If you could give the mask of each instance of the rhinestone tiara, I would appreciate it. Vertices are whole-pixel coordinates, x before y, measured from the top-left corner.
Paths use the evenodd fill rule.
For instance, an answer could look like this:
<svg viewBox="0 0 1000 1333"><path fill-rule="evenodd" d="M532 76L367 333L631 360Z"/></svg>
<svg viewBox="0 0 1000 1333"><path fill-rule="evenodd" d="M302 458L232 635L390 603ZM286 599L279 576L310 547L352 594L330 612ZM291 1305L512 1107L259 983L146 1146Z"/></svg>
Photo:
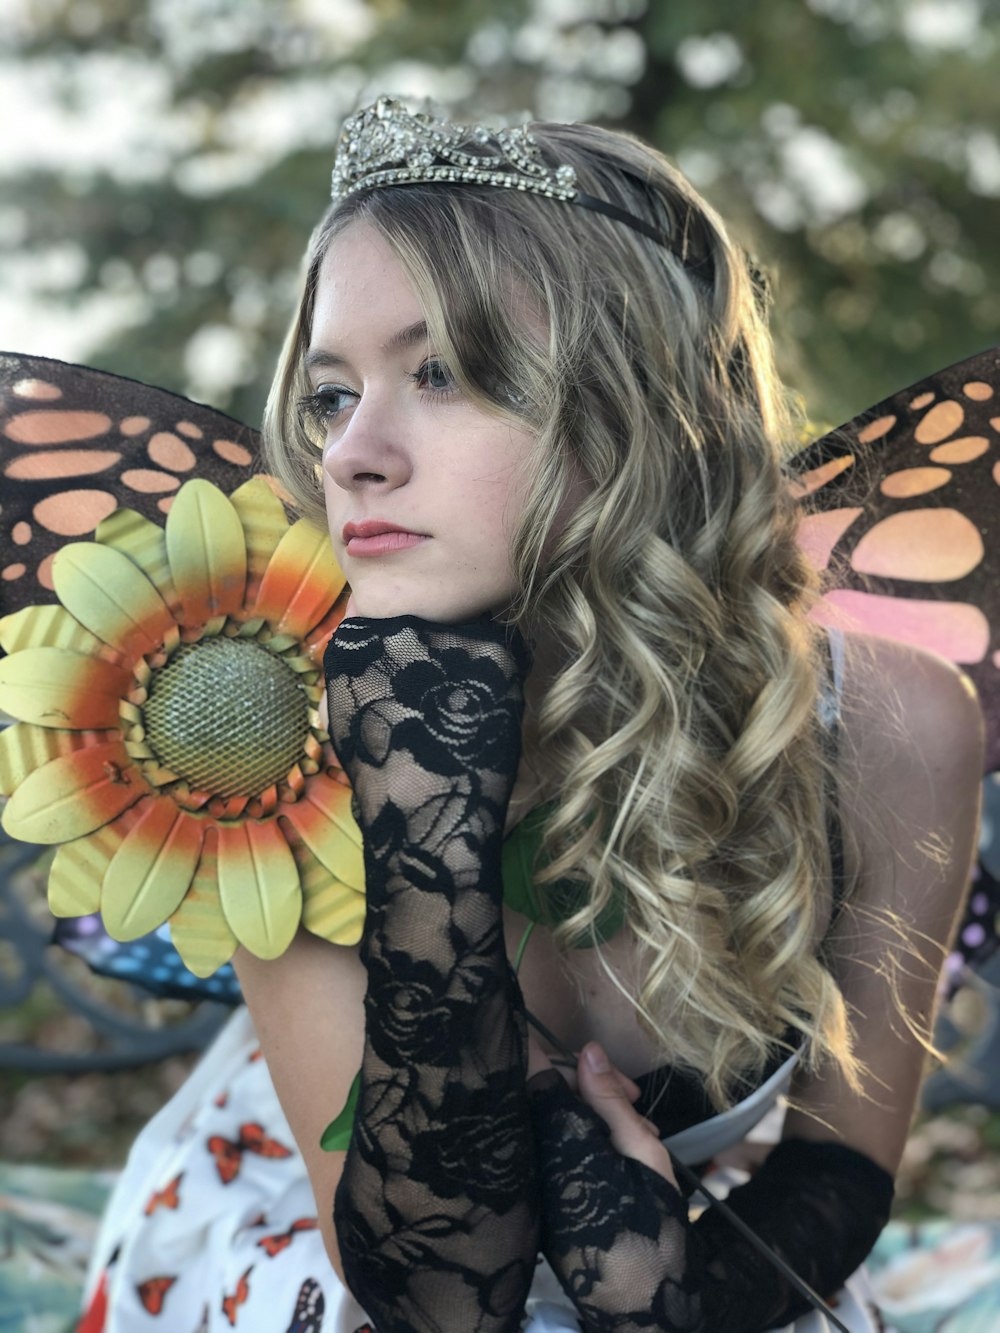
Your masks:
<svg viewBox="0 0 1000 1333"><path fill-rule="evenodd" d="M483 126L465 126L435 119L427 113L412 113L399 101L383 96L373 105L363 109L344 123L332 176L331 196L336 202L360 189L407 183L448 182L487 184L529 191L571 202L577 193L575 170L567 165L552 169L545 164L526 125L491 132ZM499 152L490 148L491 140L499 146ZM476 144L476 153L468 151L469 144Z"/></svg>
<svg viewBox="0 0 1000 1333"><path fill-rule="evenodd" d="M362 189L431 182L481 184L524 191L589 208L621 221L672 250L670 240L657 228L611 203L580 191L573 166L566 164L550 168L526 125L492 131L482 126L467 126L439 120L426 113L412 113L397 99L382 97L344 122L331 179L331 195L335 203Z"/></svg>

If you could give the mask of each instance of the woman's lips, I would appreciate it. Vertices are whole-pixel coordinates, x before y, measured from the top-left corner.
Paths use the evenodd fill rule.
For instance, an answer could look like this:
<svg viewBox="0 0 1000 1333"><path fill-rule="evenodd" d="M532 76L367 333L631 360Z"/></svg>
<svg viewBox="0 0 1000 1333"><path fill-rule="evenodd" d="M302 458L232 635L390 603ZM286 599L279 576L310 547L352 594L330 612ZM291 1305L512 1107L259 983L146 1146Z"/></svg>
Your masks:
<svg viewBox="0 0 1000 1333"><path fill-rule="evenodd" d="M429 540L426 536L398 530L394 530L367 537L351 536L346 545L346 553L353 557L380 556L407 548Z"/></svg>

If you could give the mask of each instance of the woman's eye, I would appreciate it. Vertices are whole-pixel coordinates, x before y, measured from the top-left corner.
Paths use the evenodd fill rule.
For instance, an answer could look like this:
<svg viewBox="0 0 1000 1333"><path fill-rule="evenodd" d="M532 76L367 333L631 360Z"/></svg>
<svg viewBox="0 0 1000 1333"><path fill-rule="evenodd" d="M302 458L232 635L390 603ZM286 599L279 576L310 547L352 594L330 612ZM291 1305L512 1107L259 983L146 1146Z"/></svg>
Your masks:
<svg viewBox="0 0 1000 1333"><path fill-rule="evenodd" d="M410 377L422 388L438 394L451 392L456 389L455 382L446 364L442 361L434 359L429 359Z"/></svg>
<svg viewBox="0 0 1000 1333"><path fill-rule="evenodd" d="M320 423L328 423L338 417L358 397L353 391L337 386L320 386L311 394L302 397L299 401L299 409L307 419Z"/></svg>

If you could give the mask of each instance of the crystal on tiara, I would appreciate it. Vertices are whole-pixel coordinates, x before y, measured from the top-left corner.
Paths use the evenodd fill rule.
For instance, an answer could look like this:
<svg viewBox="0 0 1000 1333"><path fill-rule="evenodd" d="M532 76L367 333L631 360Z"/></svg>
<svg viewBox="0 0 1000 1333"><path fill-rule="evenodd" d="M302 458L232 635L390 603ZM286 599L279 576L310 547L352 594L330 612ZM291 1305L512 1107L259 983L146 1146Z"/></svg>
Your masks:
<svg viewBox="0 0 1000 1333"><path fill-rule="evenodd" d="M575 170L570 166L548 167L526 126L499 130L494 134L482 126L465 126L435 119L428 114L411 112L397 99L383 97L347 120L341 135L331 181L331 196L336 202L361 189L389 185L430 182L486 184L535 193L565 201L574 201L578 194Z"/></svg>

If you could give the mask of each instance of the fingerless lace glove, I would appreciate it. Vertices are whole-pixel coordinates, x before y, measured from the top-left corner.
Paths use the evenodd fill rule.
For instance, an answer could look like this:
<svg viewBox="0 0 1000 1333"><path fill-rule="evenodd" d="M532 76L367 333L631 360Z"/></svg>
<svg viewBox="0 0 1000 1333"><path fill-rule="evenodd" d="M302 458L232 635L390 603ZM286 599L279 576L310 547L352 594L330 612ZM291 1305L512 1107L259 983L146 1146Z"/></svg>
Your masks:
<svg viewBox="0 0 1000 1333"><path fill-rule="evenodd" d="M652 1169L615 1151L605 1122L573 1095L557 1073L545 1073L529 1082L542 1194L542 1248L589 1333L722 1333L758 1333L783 1326L812 1307L718 1211L709 1208L694 1225L689 1224L686 1201L677 1189ZM729 1193L728 1203L819 1295L830 1296L865 1259L887 1220L893 1195L893 1178L867 1156L841 1145L792 1139L777 1145L751 1182Z"/></svg>
<svg viewBox="0 0 1000 1333"><path fill-rule="evenodd" d="M521 996L507 962L502 927L501 851L506 812L518 765L521 742L522 681L529 667L528 651L517 633L486 619L462 625L432 625L415 617L351 618L340 625L325 655L332 742L353 787L353 811L363 833L367 903L361 958L367 970L366 1034L356 1123L336 1197L335 1224L348 1286L382 1333L424 1330L499 1333L518 1329L538 1249L538 1204L525 1081L526 1045Z"/></svg>

